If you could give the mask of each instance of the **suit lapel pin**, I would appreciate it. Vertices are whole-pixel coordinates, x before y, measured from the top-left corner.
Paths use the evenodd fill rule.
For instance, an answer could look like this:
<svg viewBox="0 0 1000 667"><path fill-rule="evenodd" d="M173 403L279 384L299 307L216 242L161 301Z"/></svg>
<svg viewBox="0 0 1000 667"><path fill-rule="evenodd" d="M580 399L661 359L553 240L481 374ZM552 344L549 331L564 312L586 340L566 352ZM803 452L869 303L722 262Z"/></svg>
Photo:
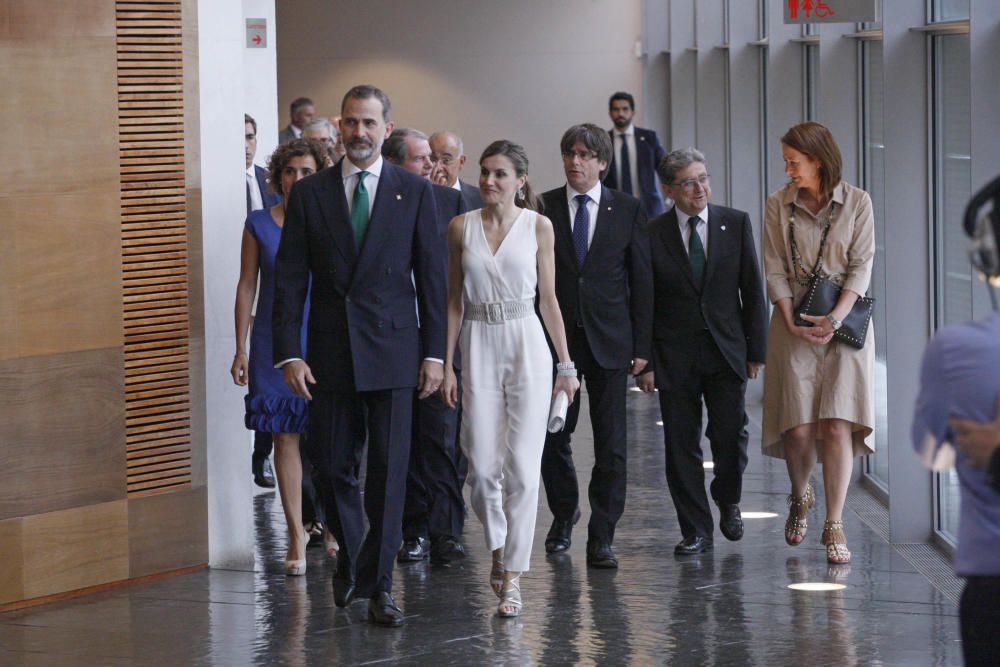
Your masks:
<svg viewBox="0 0 1000 667"><path fill-rule="evenodd" d="M609 212L613 209L611 208L613 207L609 206L608 205L607 209Z"/></svg>
<svg viewBox="0 0 1000 667"><path fill-rule="evenodd" d="M723 225L719 228L723 231L725 231L727 226Z"/></svg>
<svg viewBox="0 0 1000 667"><path fill-rule="evenodd" d="M396 194L395 196L397 201L401 201L403 197L402 196L401 194Z"/></svg>

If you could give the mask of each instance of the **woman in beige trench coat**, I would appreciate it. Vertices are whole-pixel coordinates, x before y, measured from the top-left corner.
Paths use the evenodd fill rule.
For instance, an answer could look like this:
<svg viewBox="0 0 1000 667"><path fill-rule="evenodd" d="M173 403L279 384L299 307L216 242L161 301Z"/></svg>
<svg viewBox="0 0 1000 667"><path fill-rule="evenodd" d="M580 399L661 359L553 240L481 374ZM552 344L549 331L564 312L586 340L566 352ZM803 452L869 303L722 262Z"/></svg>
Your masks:
<svg viewBox="0 0 1000 667"><path fill-rule="evenodd" d="M828 562L839 564L851 562L842 517L854 456L871 453L874 418L874 344L872 327L868 328L866 342L861 350L834 341L833 334L859 297L868 290L875 248L872 204L867 192L841 181L842 154L826 126L808 121L791 128L781 139L785 170L791 182L769 196L766 204L763 251L769 298L775 306L770 324L764 393L763 450L766 455L785 459L792 486L785 530L786 543L798 546L806 536L808 511L815 503L815 493L809 481L817 461L822 462L827 514L821 541L826 546ZM841 296L830 314L804 317L812 326L796 326L794 307L802 300L819 253L824 227L830 225L823 253L821 273L842 286Z"/></svg>

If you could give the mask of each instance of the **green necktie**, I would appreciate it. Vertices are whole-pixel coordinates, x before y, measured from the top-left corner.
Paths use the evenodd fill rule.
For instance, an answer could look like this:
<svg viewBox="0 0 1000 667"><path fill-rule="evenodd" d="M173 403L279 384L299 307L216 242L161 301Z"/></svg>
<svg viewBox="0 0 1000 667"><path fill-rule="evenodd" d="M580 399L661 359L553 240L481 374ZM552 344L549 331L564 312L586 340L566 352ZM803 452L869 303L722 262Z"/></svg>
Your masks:
<svg viewBox="0 0 1000 667"><path fill-rule="evenodd" d="M351 213L351 222L357 246L360 250L363 244L369 223L369 197L367 189L364 184L364 179L370 173L366 171L361 171L358 175L358 182L354 192Z"/></svg>
<svg viewBox="0 0 1000 667"><path fill-rule="evenodd" d="M688 223L691 231L688 246L690 262L695 281L700 289L704 273L705 261L704 247L696 228L700 221L700 217L695 216L688 219Z"/></svg>

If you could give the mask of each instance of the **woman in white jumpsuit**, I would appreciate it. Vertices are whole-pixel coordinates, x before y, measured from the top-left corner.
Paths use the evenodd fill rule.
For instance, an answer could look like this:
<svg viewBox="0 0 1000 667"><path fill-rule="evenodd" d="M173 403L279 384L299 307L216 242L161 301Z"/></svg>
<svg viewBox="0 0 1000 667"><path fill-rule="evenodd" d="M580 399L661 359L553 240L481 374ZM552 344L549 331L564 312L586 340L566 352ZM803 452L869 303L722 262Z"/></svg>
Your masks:
<svg viewBox="0 0 1000 667"><path fill-rule="evenodd" d="M449 406L457 403L457 381L451 365L456 343L460 344L463 361L461 444L468 460L472 507L484 527L487 544L493 555L490 582L499 599L498 615L517 616L522 606L518 576L528 570L536 519L541 459L551 398L560 390L573 397L579 385L573 363L569 359L564 328L554 289L554 234L550 220L534 211L535 198L527 182L527 159L522 147L502 139L489 145L481 157L480 188L485 207L452 219L448 233L449 257L448 344L442 395ZM539 310L558 357L557 376L553 387L551 354L534 307L537 286Z"/></svg>

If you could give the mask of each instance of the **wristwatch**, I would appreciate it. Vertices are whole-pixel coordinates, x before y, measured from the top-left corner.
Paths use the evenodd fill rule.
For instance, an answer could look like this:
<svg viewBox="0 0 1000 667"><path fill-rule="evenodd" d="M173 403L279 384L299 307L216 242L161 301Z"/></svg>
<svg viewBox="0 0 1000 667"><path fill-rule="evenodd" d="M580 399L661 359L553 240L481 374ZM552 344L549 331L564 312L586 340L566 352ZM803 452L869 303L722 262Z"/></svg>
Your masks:
<svg viewBox="0 0 1000 667"><path fill-rule="evenodd" d="M832 330L835 331L839 330L842 326L843 323L829 314L827 314L826 317L831 324Z"/></svg>

